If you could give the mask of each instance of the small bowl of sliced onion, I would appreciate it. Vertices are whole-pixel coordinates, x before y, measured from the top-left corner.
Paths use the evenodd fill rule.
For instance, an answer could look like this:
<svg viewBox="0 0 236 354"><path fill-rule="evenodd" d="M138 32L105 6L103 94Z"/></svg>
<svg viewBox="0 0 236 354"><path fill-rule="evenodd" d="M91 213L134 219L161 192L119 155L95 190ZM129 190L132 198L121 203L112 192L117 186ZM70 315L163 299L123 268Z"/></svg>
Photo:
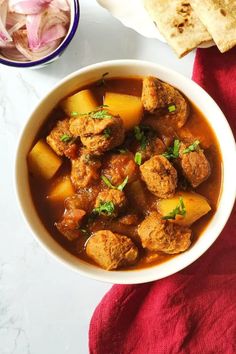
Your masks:
<svg viewBox="0 0 236 354"><path fill-rule="evenodd" d="M31 67L39 68L57 59L63 52L71 41L77 29L79 21L79 0L0 0L0 63L6 65L20 68Z"/></svg>

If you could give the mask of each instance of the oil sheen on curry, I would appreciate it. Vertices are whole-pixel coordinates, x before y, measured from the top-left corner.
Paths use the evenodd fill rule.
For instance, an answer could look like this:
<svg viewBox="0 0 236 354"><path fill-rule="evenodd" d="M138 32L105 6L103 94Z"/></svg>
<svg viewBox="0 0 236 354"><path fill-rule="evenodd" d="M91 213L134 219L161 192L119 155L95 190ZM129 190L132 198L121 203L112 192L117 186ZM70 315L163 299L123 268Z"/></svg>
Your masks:
<svg viewBox="0 0 236 354"><path fill-rule="evenodd" d="M120 78L111 78L107 72L100 80L80 89L59 103L40 130L32 148L28 155L29 177L34 204L43 223L54 239L75 256L87 262L94 264L107 270L144 268L163 262L190 248L210 221L216 210L221 188L221 156L214 133L201 113L182 93L172 86L154 77Z"/></svg>

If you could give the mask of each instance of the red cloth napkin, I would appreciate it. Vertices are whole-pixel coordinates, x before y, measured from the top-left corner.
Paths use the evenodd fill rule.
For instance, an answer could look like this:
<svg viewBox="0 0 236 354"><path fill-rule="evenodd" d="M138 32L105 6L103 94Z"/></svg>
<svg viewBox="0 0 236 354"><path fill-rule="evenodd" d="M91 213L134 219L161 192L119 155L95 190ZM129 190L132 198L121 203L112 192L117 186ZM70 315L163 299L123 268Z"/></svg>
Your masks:
<svg viewBox="0 0 236 354"><path fill-rule="evenodd" d="M236 354L236 207L228 223L221 235L210 249L199 259L190 266L178 273L167 278L155 282L137 285L115 285L105 296L96 309L91 321L89 335L90 354L176 354L180 353L189 354ZM193 73L193 79L201 85L218 103L226 115L232 128L236 134L236 48L225 54L220 54L216 48L197 50Z"/></svg>

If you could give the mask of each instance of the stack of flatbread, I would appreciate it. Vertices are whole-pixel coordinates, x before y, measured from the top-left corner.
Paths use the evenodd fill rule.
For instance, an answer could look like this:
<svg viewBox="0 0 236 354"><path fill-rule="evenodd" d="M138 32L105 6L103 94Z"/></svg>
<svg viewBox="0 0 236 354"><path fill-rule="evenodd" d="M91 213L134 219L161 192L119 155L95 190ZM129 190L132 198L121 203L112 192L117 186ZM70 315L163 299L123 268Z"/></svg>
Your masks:
<svg viewBox="0 0 236 354"><path fill-rule="evenodd" d="M230 49L236 45L236 0L191 0L187 1L181 0L144 0L145 6L152 19L169 44L175 51L179 57L182 57L199 45L206 44L213 39L218 48L222 53Z"/></svg>

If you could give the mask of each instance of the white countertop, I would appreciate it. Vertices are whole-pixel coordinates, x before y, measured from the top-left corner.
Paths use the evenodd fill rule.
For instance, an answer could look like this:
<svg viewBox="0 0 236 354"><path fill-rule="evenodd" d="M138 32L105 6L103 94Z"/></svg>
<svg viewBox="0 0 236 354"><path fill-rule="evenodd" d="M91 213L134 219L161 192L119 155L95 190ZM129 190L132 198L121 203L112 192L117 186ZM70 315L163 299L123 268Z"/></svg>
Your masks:
<svg viewBox="0 0 236 354"><path fill-rule="evenodd" d="M79 68L95 62L112 59L143 59L159 63L176 70L187 76L191 76L194 54L190 54L179 61L166 44L161 43L156 40L143 38L132 30L126 28L93 0L81 0L81 17L79 27L76 35L69 47L61 58L52 64L40 70L20 70L0 65L0 164L1 168L0 177L1 196L0 201L0 228L1 232L0 241L0 354L62 354L66 353L75 354L88 354L88 327L92 313L102 297L110 287L110 285L87 279L65 268L47 255L34 240L23 221L17 205L14 193L14 163L17 141L19 134L35 104L63 77Z"/></svg>

